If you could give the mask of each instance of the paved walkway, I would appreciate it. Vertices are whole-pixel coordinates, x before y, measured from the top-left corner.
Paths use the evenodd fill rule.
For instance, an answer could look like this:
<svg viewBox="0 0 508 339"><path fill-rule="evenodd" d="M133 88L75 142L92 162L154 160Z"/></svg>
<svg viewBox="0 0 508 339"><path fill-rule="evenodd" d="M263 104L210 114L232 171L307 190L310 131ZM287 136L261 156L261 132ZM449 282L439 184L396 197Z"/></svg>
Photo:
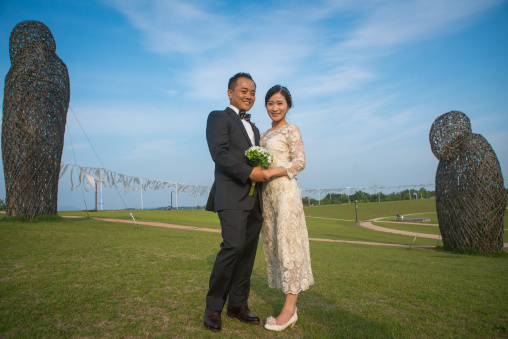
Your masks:
<svg viewBox="0 0 508 339"><path fill-rule="evenodd" d="M381 217L383 218L376 218L375 222L386 223L400 223L414 225L424 226L428 226L439 227L439 224L435 224L418 222L408 222L404 220L398 221L380 220L378 219L383 219L386 217ZM374 221L373 219L370 220Z"/></svg>
<svg viewBox="0 0 508 339"><path fill-rule="evenodd" d="M359 226L373 230L382 232L412 236L416 236L424 238L436 239L436 240L441 238L440 235L426 234L400 230L387 228L379 226L373 224L373 222L386 222L388 223L396 221L383 221L380 219L385 219L388 217L378 217L380 218L375 218L363 221L359 221L358 224ZM416 223L399 221L404 224L409 224L422 226L440 226L437 224L432 224ZM306 216L308 218L314 218L334 220L343 221L355 221L353 220L340 219L328 218L316 217ZM416 214L421 214L420 212Z"/></svg>
<svg viewBox="0 0 508 339"><path fill-rule="evenodd" d="M332 218L322 217L310 216L306 216L306 218L311 218L322 219L331 220L348 221L354 221L356 220L340 219Z"/></svg>
<svg viewBox="0 0 508 339"><path fill-rule="evenodd" d="M362 227L382 232L398 234L410 236L415 236L423 238L437 239L441 239L440 235L420 233L387 228L379 226L372 224L375 222L380 222L380 219L383 219L387 217L379 217L381 218L376 218L364 221L360 221L359 224ZM420 223L410 223L412 224L423 225Z"/></svg>
<svg viewBox="0 0 508 339"><path fill-rule="evenodd" d="M373 222L391 222L389 221L379 221L387 217L382 217L380 218L375 218L368 220L359 222L359 226L378 231L384 232L404 235L425 238L440 240L442 236L432 234L418 233L406 231L387 228L379 226L373 224ZM404 224L409 224L429 226L440 226L436 224L408 223L404 222ZM504 248L508 248L508 243L504 243Z"/></svg>
<svg viewBox="0 0 508 339"><path fill-rule="evenodd" d="M384 246L401 247L431 248L434 248L434 246L422 246L410 245L398 244L382 243L372 242L354 241L340 240L317 238L309 238L310 241L328 242L337 243L346 243L368 245ZM198 231L210 232L215 233L221 233L220 229L205 228L192 226L187 226L155 222L141 221L137 221L137 225L145 225L163 227L168 228L189 230ZM91 219L112 222L131 224L135 224L133 220L114 219L108 218L91 217ZM87 218L80 216L63 216L66 218Z"/></svg>
<svg viewBox="0 0 508 339"><path fill-rule="evenodd" d="M379 223L392 223L396 221L394 221L384 221L380 219L385 219L388 217L380 217L363 221L359 221L358 225L365 228L377 231L389 233L423 238L427 238L432 239L441 240L441 236L432 234L420 233L413 232L394 229L379 226L373 224L374 222ZM439 227L439 224L419 223L407 222L401 221L397 221L398 222L405 224L415 225L422 226ZM306 216L308 218L315 218L332 220L343 221L355 221L353 220L340 219L319 217ZM504 248L508 248L508 243L504 243ZM411 214L407 214L404 216L413 215ZM406 247L409 245L401 245ZM423 214L421 213L413 213L416 214Z"/></svg>
<svg viewBox="0 0 508 339"><path fill-rule="evenodd" d="M416 237L435 239L441 239L440 235L418 233L381 227L373 224L373 222L382 222L379 220L387 217L381 217L363 221L361 221L357 224L362 227L377 231ZM145 225L169 228L217 233L221 233L220 229L205 228L201 227L177 225L158 222L137 221L137 225ZM369 245L384 246L405 247L428 248L434 248L434 246L422 246L399 244L382 243L372 242L355 241L339 240L319 238L308 238L312 241L342 243L347 243ZM133 220L114 219L108 218L91 217L91 219L112 222L132 224L135 224ZM307 216L307 218L316 218L334 220L341 220L352 221L354 220L338 219L317 217ZM79 216L63 216L67 218L86 218ZM407 224L411 224L422 225L422 223L404 223ZM503 247L508 248L508 243L505 243ZM435 224L423 224L426 225L435 226Z"/></svg>

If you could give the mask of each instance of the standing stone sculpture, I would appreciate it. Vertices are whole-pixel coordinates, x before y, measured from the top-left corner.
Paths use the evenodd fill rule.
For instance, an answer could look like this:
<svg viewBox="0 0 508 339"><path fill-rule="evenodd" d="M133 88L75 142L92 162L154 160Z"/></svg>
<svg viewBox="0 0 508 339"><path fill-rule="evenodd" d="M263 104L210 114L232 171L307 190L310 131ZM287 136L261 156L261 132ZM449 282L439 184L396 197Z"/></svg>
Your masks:
<svg viewBox="0 0 508 339"><path fill-rule="evenodd" d="M35 216L57 214L57 204L59 172L63 147L67 113L70 97L70 85L67 67L56 54L56 44L51 32L47 26L37 21L23 21L15 26L9 39L9 50L11 67L5 79L2 130L2 153L6 190L6 208L7 216L20 216L32 220Z"/></svg>
<svg viewBox="0 0 508 339"><path fill-rule="evenodd" d="M445 249L452 250L474 250L486 252L497 252L503 250L504 242L503 221L506 203L506 194L503 177L498 159L492 147L482 135L472 133L470 120L464 113L457 111L451 111L440 116L435 120L431 128L429 136L432 152L440 162L438 166L435 180L436 194L436 206L440 230Z"/></svg>

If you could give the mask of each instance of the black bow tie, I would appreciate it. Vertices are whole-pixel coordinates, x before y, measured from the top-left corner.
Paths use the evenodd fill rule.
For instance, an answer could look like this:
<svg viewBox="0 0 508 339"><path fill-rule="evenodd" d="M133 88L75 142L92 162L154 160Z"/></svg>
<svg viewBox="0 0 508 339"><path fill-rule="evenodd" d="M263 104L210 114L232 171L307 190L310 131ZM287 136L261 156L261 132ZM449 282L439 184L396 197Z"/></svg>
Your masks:
<svg viewBox="0 0 508 339"><path fill-rule="evenodd" d="M244 111L240 111L239 114L240 119L243 119L249 122L250 122L250 120L251 114L249 114Z"/></svg>

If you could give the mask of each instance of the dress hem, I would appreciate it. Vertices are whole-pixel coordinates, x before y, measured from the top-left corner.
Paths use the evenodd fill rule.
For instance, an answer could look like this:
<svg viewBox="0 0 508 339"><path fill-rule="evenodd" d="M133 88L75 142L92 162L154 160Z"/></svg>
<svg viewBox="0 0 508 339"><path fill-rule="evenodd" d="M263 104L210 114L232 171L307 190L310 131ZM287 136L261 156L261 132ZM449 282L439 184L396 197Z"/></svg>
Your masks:
<svg viewBox="0 0 508 339"><path fill-rule="evenodd" d="M269 284L269 287L275 289L281 290L284 294L299 294L301 292L308 290L310 287L311 286L314 285L314 282L308 285L310 286L308 287L304 289L303 288L298 290L298 292L289 292L291 291L284 292L283 289L277 286L273 285L273 286Z"/></svg>

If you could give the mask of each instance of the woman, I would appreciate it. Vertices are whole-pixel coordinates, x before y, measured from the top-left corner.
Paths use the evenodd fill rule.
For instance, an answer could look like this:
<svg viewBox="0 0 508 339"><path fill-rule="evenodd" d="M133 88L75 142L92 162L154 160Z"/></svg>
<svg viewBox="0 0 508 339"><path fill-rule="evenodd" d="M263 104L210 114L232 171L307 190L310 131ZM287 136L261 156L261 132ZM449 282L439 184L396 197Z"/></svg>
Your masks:
<svg viewBox="0 0 508 339"><path fill-rule="evenodd" d="M281 289L285 299L284 307L277 318L269 317L264 327L269 330L281 331L289 326L293 327L298 318L296 304L299 293L309 288L314 282L311 268L308 237L300 192L295 176L305 168L305 155L300 131L296 125L288 124L286 120L286 114L292 106L291 94L286 87L275 85L267 93L265 99L265 106L272 121L272 128L261 134L260 145L268 150L274 159L269 168L264 171L270 179L262 185L263 203L263 225L261 233L264 254L267 267L269 287Z"/></svg>

